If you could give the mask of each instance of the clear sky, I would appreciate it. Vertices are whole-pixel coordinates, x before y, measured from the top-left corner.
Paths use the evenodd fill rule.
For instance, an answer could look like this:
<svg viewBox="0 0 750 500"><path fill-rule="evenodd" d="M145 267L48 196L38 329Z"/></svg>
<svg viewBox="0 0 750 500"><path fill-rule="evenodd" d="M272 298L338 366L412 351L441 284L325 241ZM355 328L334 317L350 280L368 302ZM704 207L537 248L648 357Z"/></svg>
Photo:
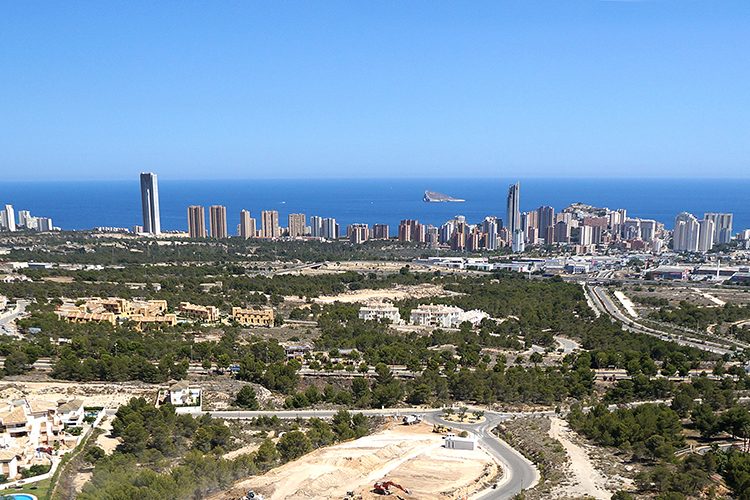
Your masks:
<svg viewBox="0 0 750 500"><path fill-rule="evenodd" d="M750 177L750 0L667 0L369 1L105 1L4 1L0 6L0 180L135 178L141 170L157 171L162 178L367 177L696 176Z"/></svg>

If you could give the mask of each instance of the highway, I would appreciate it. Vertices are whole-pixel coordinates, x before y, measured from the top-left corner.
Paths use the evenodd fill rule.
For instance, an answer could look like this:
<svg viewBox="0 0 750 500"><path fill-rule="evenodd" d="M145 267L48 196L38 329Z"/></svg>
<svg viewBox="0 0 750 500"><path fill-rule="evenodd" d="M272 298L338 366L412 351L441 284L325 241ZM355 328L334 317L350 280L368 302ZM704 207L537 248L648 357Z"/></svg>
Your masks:
<svg viewBox="0 0 750 500"><path fill-rule="evenodd" d="M524 490L534 486L539 480L538 470L530 461L506 443L495 436L491 431L501 422L516 414L491 412L485 411L485 421L478 424L462 424L441 419L442 410L413 408L388 408L381 409L352 410L367 416L397 417L413 414L422 415L425 421L433 424L438 423L458 429L469 431L477 435L479 446L494 457L503 467L503 476L494 488L489 488L474 497L483 500L508 500ZM275 416L281 419L314 418L330 419L338 410L291 410L289 411L217 411L205 412L213 417L228 419L248 419L261 416L271 417Z"/></svg>
<svg viewBox="0 0 750 500"><path fill-rule="evenodd" d="M625 329L638 333L645 334L682 345L696 348L705 351L721 355L734 352L725 345L714 342L687 338L683 336L678 337L643 325L624 315L613 302L603 289L597 286L592 287L586 286L585 288L586 292L594 306L601 312L606 314L622 324Z"/></svg>

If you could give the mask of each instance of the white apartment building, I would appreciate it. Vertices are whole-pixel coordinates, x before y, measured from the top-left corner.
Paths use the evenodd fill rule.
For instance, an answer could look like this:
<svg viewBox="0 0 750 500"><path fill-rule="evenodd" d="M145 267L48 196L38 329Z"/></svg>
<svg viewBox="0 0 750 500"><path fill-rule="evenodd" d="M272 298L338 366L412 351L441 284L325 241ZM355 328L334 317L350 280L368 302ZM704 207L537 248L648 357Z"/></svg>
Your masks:
<svg viewBox="0 0 750 500"><path fill-rule="evenodd" d="M398 324L403 323L400 314L399 309L391 304L383 303L374 303L360 308L359 313L359 318L363 320L372 320L377 321L385 319L394 324Z"/></svg>
<svg viewBox="0 0 750 500"><path fill-rule="evenodd" d="M445 328L454 328L460 324L461 315L464 311L458 307L443 305L423 304L412 310L410 314L410 322L415 325L424 326L433 326Z"/></svg>

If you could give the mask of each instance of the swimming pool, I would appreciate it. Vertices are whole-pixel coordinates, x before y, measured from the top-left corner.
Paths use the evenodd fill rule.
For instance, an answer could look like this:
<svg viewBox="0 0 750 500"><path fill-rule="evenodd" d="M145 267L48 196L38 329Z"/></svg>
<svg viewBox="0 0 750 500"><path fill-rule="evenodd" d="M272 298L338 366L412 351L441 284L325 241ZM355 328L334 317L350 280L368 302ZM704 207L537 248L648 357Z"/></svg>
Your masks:
<svg viewBox="0 0 750 500"><path fill-rule="evenodd" d="M0 496L0 498L4 499L23 500L37 500L37 497L29 494L21 493L15 493L11 494L7 494Z"/></svg>

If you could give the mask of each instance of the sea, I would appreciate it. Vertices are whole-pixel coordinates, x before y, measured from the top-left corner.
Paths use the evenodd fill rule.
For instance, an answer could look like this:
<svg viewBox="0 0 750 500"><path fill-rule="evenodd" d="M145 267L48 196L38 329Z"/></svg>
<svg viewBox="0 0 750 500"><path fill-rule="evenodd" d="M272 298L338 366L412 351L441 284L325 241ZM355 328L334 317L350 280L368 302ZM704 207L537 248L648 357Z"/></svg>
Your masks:
<svg viewBox="0 0 750 500"><path fill-rule="evenodd" d="M485 178L389 179L170 180L158 179L162 230L186 230L188 205L226 205L229 232L233 235L242 209L249 209L253 217L259 219L261 210L278 210L281 224L286 225L287 214L294 213L335 218L342 228L351 223L388 223L394 231L401 219L417 219L422 223L438 225L457 215L464 215L470 223L479 223L488 215L504 218L508 185L519 180L521 184L520 210L527 211L546 204L559 210L575 202L614 209L626 208L628 216L655 219L671 228L676 215L684 210L702 218L705 211L734 213L734 232L750 227L750 179L665 179L536 178L522 179ZM66 230L79 230L102 226L131 228L142 221L139 182L137 178L131 181L0 182L0 205L12 204L16 210L29 210L32 215L52 217L54 225ZM461 203L426 203L422 198L425 190L440 192L466 201Z"/></svg>

